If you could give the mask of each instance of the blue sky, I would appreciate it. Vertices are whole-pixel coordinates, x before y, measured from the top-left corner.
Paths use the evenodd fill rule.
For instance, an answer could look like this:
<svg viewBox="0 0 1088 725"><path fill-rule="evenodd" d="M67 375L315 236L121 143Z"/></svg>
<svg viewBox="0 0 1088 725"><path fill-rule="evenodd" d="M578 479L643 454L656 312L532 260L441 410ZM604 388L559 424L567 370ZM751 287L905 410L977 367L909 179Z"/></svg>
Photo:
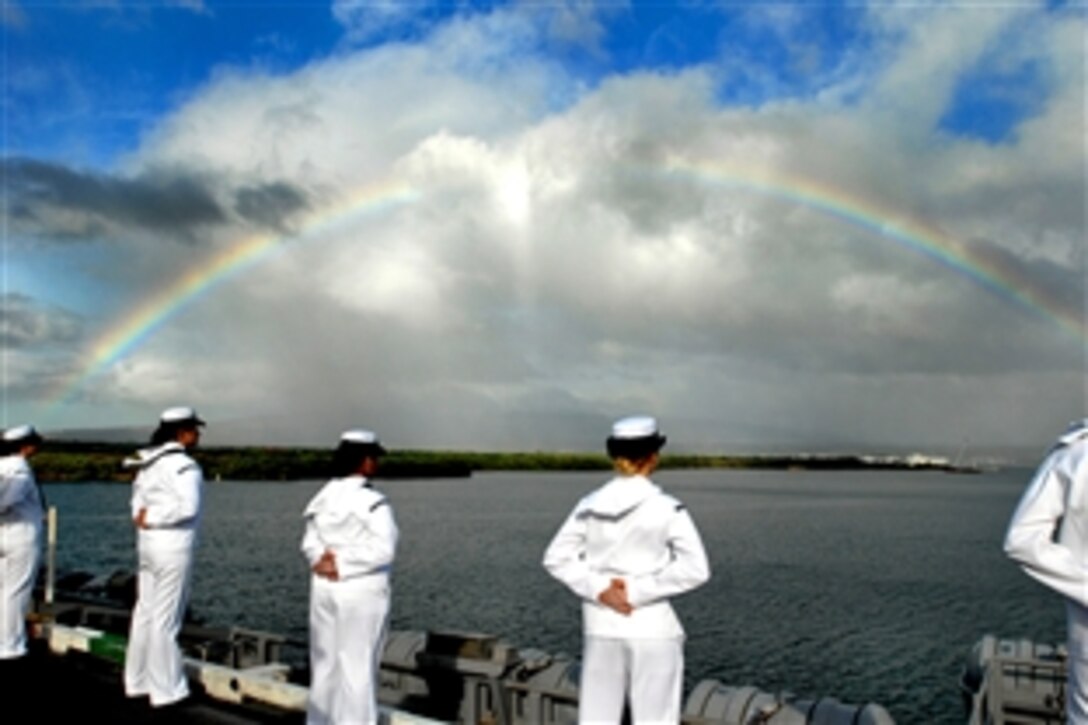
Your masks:
<svg viewBox="0 0 1088 725"><path fill-rule="evenodd" d="M57 159L83 155L85 165L106 168L134 147L142 133L229 67L285 75L313 61L391 42L410 42L454 16L471 17L499 4L411 3L413 12L354 39L334 17L326 3L205 3L196 8L166 3L121 3L114 7L76 3L27 3L20 5L19 21L7 27L9 154ZM826 89L840 67L858 57L877 66L888 61L864 20L868 11L859 4L634 3L630 6L602 3L600 37L544 37L540 50L590 87L611 75L642 71L677 72L689 67L713 66L724 57L744 60L747 71L757 67L759 74L741 75L723 67L717 80L722 104L756 107L776 100L809 97ZM1001 143L1024 117L1038 111L1046 95L1046 71L1036 60L1008 66L1002 64L998 47L963 78L941 127L952 133ZM529 4L547 22L555 22L562 5ZM964 12L986 13L985 7Z"/></svg>
<svg viewBox="0 0 1088 725"><path fill-rule="evenodd" d="M12 152L54 158L75 152L87 154L86 164L107 167L117 155L131 151L141 133L209 81L219 66L261 67L272 72L286 72L313 59L334 52L342 33L326 9L270 6L225 6L198 12L185 8L143 3L114 9L70 4L27 5L22 9L23 21L7 30L10 118L9 146Z"/></svg>
<svg viewBox="0 0 1088 725"><path fill-rule="evenodd" d="M368 410L411 444L483 447L574 447L613 416L639 407L672 419L692 448L944 447L966 429L994 450L1042 440L1085 410L1084 339L1068 331L1084 289L1084 5L1072 3L370 3L40 3L4 2L5 290L5 421L31 419L56 430L137 425L158 407L209 396L224 440L321 441ZM797 184L916 225L967 259L1003 259L1024 286L1066 301L1064 333L1015 301L933 269L925 259L781 194L724 192L713 176L729 173L767 186ZM256 233L272 229L301 250L261 264L187 304L136 350L95 373L89 385L59 406L48 393L79 375L96 340L156 290ZM418 201L322 242L307 241L306 232L352 190L393 180L413 186ZM631 173L676 163L703 169L702 180L682 193L673 176ZM351 347L339 330L381 338L386 354ZM357 354L371 373L355 390L344 360ZM264 381L283 401L228 382L224 375ZM468 408L475 423L450 433L452 411ZM284 335L314 354L286 354ZM872 401L872 390L890 391L886 405ZM267 427L244 424L257 408Z"/></svg>

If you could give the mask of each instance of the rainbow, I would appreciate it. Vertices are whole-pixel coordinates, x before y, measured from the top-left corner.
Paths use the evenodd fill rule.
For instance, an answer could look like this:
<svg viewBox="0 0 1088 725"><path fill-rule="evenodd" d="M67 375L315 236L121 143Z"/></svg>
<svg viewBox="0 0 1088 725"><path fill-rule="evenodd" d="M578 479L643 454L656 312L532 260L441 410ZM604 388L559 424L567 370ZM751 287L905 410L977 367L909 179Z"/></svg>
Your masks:
<svg viewBox="0 0 1088 725"><path fill-rule="evenodd" d="M962 276L1001 299L1046 320L1072 336L1081 345L1088 346L1088 329L1085 310L1066 304L1018 270L965 245L934 226L833 187L804 178L761 169L672 158L661 166L631 167L633 171L755 193L802 205L894 242ZM261 262L288 241L314 238L335 225L416 199L418 193L403 183L387 183L365 188L305 221L296 235L256 235L240 241L190 269L175 282L122 317L93 342L73 378L52 399L55 405L71 399L86 383L142 345L178 313L222 283Z"/></svg>
<svg viewBox="0 0 1088 725"><path fill-rule="evenodd" d="M848 194L843 190L805 178L762 169L674 158L661 165L641 168L646 173L764 195L811 208L891 241L960 275L1011 305L1018 307L1055 326L1070 336L1080 345L1088 349L1088 309L1084 306L1073 305L1028 276L1022 269L995 255L986 255L979 248L970 247L929 223L912 218L866 199Z"/></svg>
<svg viewBox="0 0 1088 725"><path fill-rule="evenodd" d="M364 187L335 204L305 219L295 234L273 233L257 234L235 242L189 269L170 285L165 287L118 319L95 340L85 353L76 375L66 380L57 393L50 397L54 406L68 401L93 378L141 346L169 321L197 300L228 280L257 265L288 244L316 238L338 225L400 205L416 199L416 191L401 182L385 182Z"/></svg>

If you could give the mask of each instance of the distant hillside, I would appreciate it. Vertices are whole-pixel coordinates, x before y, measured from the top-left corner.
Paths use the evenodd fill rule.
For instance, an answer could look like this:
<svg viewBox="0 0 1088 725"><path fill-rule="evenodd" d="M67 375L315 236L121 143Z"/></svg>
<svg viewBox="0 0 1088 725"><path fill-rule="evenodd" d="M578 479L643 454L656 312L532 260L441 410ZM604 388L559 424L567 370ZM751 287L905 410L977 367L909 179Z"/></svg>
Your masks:
<svg viewBox="0 0 1088 725"><path fill-rule="evenodd" d="M298 480L328 478L331 453L325 449L258 447L198 448L193 454L203 467L206 479L243 480ZM63 442L49 444L32 460L36 475L40 481L131 481L133 472L122 467L123 458L131 456L140 445L97 442ZM466 463L435 455L394 452L384 458L380 476L388 478L411 477L464 477L471 474L471 468Z"/></svg>
<svg viewBox="0 0 1088 725"><path fill-rule="evenodd" d="M605 471L612 467L605 454L549 452L472 452L404 450L392 452L383 459L379 478L406 478L466 477L477 471L515 470L526 471ZM326 449L277 447L219 447L198 449L194 454L210 480L308 480L329 478L330 451ZM878 458L846 455L818 456L665 455L662 459L662 468L695 469L804 469L837 470L877 469L971 471L952 467L944 460L916 456ZM130 481L133 473L122 468L121 462L141 445L110 442L50 442L34 459L33 464L38 480L45 482L80 481Z"/></svg>

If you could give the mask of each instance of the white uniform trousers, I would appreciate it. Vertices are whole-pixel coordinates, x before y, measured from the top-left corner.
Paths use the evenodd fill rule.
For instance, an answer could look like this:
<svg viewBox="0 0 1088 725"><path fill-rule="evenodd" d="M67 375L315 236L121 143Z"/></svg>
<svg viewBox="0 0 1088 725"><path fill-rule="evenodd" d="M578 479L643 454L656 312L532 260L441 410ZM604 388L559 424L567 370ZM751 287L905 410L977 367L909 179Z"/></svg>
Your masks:
<svg viewBox="0 0 1088 725"><path fill-rule="evenodd" d="M188 696L189 690L177 637L180 631L188 598L193 556L191 550L158 550L151 546L140 546L136 605L133 612L125 663L124 679L126 694L131 697L149 695L152 706L159 707L181 700Z"/></svg>
<svg viewBox="0 0 1088 725"><path fill-rule="evenodd" d="M39 564L38 528L29 522L0 523L0 659L13 659L27 654L25 620Z"/></svg>
<svg viewBox="0 0 1088 725"><path fill-rule="evenodd" d="M680 720L683 667L683 639L626 639L585 636L579 699L579 724L584 725L619 725L625 701L629 700L631 720L635 725L676 725Z"/></svg>
<svg viewBox="0 0 1088 725"><path fill-rule="evenodd" d="M307 725L368 725L379 721L376 696L377 682L391 603L387 577L366 576L335 582L312 575L310 606L310 644L311 680L307 710Z"/></svg>

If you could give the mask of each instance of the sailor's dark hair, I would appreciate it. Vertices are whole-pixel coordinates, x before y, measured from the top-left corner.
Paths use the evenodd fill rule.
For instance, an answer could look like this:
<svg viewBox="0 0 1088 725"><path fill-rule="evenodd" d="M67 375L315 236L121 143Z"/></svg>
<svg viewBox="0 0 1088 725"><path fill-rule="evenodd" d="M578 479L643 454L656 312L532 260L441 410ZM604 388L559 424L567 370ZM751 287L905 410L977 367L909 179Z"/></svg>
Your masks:
<svg viewBox="0 0 1088 725"><path fill-rule="evenodd" d="M649 436L634 438L617 438L611 435L606 442L606 449L610 458L624 458L630 460L641 460L659 451L665 444L667 437L658 433Z"/></svg>
<svg viewBox="0 0 1088 725"><path fill-rule="evenodd" d="M334 452L331 467L331 475L338 477L344 477L357 472L363 461L367 458L380 458L386 451L379 443L365 443L341 440Z"/></svg>
<svg viewBox="0 0 1088 725"><path fill-rule="evenodd" d="M178 432L182 430L197 428L197 424L191 420L184 420L175 422L160 422L158 426L153 432L150 437L150 444L156 446L162 445L166 443L176 441L178 436Z"/></svg>

